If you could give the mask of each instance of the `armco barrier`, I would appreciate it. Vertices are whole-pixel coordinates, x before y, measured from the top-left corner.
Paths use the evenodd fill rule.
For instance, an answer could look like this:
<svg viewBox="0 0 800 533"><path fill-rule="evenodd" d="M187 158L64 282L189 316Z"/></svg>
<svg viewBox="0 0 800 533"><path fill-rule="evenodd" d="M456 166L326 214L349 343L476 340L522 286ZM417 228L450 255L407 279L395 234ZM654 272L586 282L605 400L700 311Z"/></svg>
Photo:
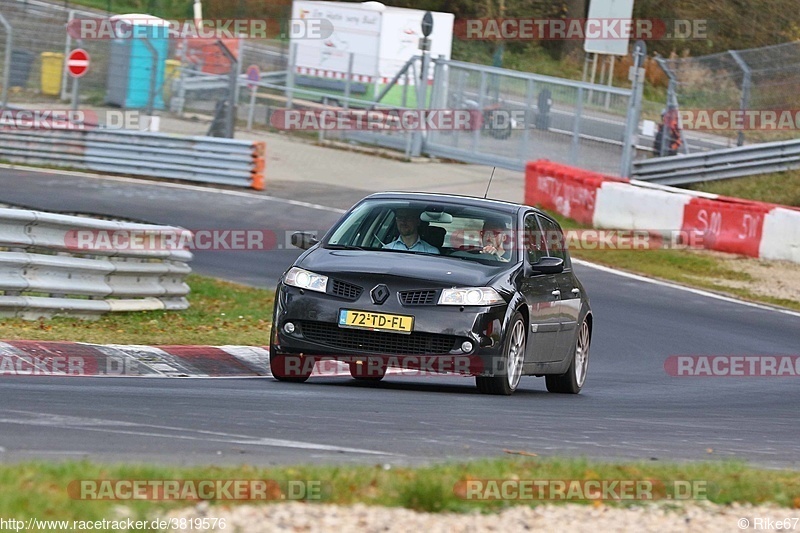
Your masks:
<svg viewBox="0 0 800 533"><path fill-rule="evenodd" d="M99 129L81 130L36 130L0 129L0 159L18 163L43 164L108 173L166 178L253 188L260 191L264 189L265 143L205 137L178 136L156 133Z"/></svg>
<svg viewBox="0 0 800 533"><path fill-rule="evenodd" d="M90 249L81 248L74 236L77 232L87 232L91 235L129 235L132 231L141 236L156 235L163 238L174 237L170 242L180 243L179 233L185 237L191 235L181 228L101 220L18 209L0 209L0 316L33 319L63 315L91 317L108 312L150 310L176 310L188 308L187 295L190 289L183 279L192 271L187 263L192 259L192 253L184 249L147 249L143 246L108 247Z"/></svg>
<svg viewBox="0 0 800 533"><path fill-rule="evenodd" d="M787 260L800 263L800 210L777 205L732 198L627 180L541 160L527 163L525 200L528 205L537 205L556 212L582 223L604 228L643 230L658 233L670 231L703 236L695 241L709 249L767 259Z"/></svg>

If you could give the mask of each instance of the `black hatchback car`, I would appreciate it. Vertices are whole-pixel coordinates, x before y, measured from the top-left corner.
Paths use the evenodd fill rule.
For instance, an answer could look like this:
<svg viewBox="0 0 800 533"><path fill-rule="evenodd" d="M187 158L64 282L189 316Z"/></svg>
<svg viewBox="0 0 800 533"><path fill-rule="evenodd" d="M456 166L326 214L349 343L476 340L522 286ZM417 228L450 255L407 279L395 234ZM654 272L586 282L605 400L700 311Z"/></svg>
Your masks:
<svg viewBox="0 0 800 533"><path fill-rule="evenodd" d="M270 343L270 359L273 376L280 381L307 381L317 360L334 359L347 363L354 379L380 381L391 366L433 372L453 372L475 376L478 389L483 393L510 395L517 389L522 375L544 376L549 392L579 393L586 379L593 320L589 301L573 270L560 225L540 210L520 204L451 195L415 193L377 193L358 202L319 242L309 234L297 233L292 236L293 244L306 250L282 277L277 287Z"/></svg>

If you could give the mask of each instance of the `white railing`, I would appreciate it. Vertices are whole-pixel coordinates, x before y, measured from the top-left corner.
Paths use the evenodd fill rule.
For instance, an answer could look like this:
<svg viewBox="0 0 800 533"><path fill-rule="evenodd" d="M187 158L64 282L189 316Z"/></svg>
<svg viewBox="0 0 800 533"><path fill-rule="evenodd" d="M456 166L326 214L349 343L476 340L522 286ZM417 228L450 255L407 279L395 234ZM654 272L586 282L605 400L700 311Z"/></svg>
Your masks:
<svg viewBox="0 0 800 533"><path fill-rule="evenodd" d="M192 270L187 264L192 258L192 253L182 247L192 235L186 230L175 227L102 220L19 209L0 208L0 317L45 318L60 315L94 317L108 312L187 309L189 305L186 296L190 290L184 279Z"/></svg>

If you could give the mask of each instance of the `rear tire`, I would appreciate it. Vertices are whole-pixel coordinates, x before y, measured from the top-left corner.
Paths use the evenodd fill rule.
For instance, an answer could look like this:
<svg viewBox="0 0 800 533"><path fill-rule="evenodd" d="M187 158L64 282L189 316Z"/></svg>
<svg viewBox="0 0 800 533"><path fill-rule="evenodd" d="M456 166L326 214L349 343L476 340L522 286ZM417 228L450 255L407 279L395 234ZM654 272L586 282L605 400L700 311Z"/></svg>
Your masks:
<svg viewBox="0 0 800 533"><path fill-rule="evenodd" d="M476 385L480 393L496 395L511 395L517 388L521 378L525 352L526 338L526 330L525 321L518 311L512 318L510 327L506 335L503 353L504 359L504 368L499 370L496 375L490 377L482 376L476 376Z"/></svg>
<svg viewBox="0 0 800 533"><path fill-rule="evenodd" d="M302 383L308 380L313 370L314 364L313 360L299 355L292 355L276 354L274 347L270 346L270 370L274 378L279 381L293 383Z"/></svg>
<svg viewBox="0 0 800 533"><path fill-rule="evenodd" d="M546 375L545 377L547 390L552 393L574 394L578 394L584 385L588 369L589 348L591 338L588 323L585 318L581 325L576 338L575 345L570 365L566 373L559 375Z"/></svg>

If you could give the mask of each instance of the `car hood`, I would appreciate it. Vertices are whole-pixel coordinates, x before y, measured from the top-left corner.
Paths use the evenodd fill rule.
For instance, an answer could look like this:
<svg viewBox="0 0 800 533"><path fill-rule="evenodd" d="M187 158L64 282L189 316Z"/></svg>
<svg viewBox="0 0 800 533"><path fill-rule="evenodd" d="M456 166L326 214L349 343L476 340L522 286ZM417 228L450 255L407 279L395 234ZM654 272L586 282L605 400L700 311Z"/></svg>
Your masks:
<svg viewBox="0 0 800 533"><path fill-rule="evenodd" d="M487 286L496 278L514 266L507 263L496 266L491 266L468 260L410 253L383 251L331 250L320 247L301 257L296 266L318 273L342 279L355 280L360 279L365 281L388 277L405 279L409 284L413 280L418 287Z"/></svg>

